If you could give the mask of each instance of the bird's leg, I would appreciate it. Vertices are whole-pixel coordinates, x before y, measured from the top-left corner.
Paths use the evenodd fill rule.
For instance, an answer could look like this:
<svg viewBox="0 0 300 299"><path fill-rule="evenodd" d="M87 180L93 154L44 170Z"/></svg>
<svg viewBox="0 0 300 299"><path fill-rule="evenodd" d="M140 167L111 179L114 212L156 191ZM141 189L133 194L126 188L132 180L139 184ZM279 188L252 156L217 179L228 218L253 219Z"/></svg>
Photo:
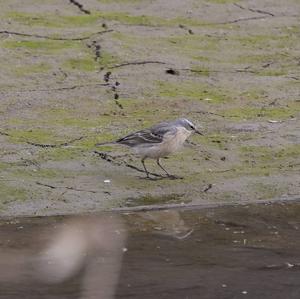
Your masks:
<svg viewBox="0 0 300 299"><path fill-rule="evenodd" d="M160 163L159 158L155 161L157 161L157 165L166 173L169 178L176 179L183 179L183 177L181 177L169 174L166 170Z"/></svg>
<svg viewBox="0 0 300 299"><path fill-rule="evenodd" d="M169 174L166 170L160 163L159 158L156 160L158 166L166 173L168 177L172 177L173 176Z"/></svg>
<svg viewBox="0 0 300 299"><path fill-rule="evenodd" d="M141 162L142 162L146 175L147 178L150 178L149 173L145 165L145 159L147 158L142 158Z"/></svg>

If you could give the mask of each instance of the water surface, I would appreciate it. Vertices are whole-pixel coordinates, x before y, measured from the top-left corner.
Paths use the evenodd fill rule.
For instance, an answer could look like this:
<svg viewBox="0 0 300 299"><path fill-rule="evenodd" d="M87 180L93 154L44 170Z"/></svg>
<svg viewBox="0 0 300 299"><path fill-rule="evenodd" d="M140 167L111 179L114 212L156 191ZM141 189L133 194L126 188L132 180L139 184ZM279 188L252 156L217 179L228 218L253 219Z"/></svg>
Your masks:
<svg viewBox="0 0 300 299"><path fill-rule="evenodd" d="M300 298L300 241L299 237L300 219L300 203L258 204L189 210L178 210L113 214L101 214L92 216L31 218L1 221L0 229L1 254L0 259L0 298L165 298L289 298Z"/></svg>

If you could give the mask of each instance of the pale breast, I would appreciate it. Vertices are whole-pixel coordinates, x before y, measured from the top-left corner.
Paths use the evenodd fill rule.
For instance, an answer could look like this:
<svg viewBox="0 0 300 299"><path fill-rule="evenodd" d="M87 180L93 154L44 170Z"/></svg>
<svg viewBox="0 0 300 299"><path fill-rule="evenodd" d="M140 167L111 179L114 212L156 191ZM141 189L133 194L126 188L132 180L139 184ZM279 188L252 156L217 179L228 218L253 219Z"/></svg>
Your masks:
<svg viewBox="0 0 300 299"><path fill-rule="evenodd" d="M145 144L138 146L134 147L135 152L139 155L143 157L146 157L156 159L158 158L167 156L181 149L186 139L190 136L191 132L182 127L178 128L177 127L176 133L166 133L163 139L163 142L151 145L149 144L145 145Z"/></svg>
<svg viewBox="0 0 300 299"><path fill-rule="evenodd" d="M180 150L182 147L187 138L190 136L191 132L182 127L178 128L177 129L176 134L169 134L171 135L166 134L166 136L164 138L162 146L166 153L167 154Z"/></svg>

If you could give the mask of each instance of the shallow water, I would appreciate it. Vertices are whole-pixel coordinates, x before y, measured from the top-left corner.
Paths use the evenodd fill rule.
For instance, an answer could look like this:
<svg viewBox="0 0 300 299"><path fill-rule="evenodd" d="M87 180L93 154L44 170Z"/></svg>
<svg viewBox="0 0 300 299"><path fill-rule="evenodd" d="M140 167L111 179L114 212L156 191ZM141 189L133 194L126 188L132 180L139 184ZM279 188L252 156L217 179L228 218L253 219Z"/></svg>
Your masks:
<svg viewBox="0 0 300 299"><path fill-rule="evenodd" d="M180 210L115 214L101 214L92 216L68 217L27 218L14 221L2 221L0 228L1 247L0 264L0 298L170 298L296 298L300 298L300 203L259 204L190 210Z"/></svg>

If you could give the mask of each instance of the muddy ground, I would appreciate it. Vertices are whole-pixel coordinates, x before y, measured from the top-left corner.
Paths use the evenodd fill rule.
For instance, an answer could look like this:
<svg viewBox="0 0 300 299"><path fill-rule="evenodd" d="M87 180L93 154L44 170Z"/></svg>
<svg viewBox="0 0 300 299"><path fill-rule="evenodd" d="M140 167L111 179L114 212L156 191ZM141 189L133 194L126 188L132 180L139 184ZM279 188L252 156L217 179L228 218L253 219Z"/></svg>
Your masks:
<svg viewBox="0 0 300 299"><path fill-rule="evenodd" d="M187 204L249 201L273 198L289 198L300 194L299 172L300 168L300 96L299 52L300 48L300 2L295 0L277 1L187 0L183 1L135 0L93 0L80 3L75 1L15 1L2 2L0 14L0 52L1 58L0 79L0 138L1 142L0 163L0 215L5 216L73 213L152 204ZM180 180L161 179L152 181L143 179L140 162L131 152L117 147L95 148L94 143L110 140L165 119L173 119L179 116L185 116L203 127L204 136L194 136L184 151L163 161L166 168L174 174L185 176ZM159 172L154 162L148 161L150 171Z"/></svg>

